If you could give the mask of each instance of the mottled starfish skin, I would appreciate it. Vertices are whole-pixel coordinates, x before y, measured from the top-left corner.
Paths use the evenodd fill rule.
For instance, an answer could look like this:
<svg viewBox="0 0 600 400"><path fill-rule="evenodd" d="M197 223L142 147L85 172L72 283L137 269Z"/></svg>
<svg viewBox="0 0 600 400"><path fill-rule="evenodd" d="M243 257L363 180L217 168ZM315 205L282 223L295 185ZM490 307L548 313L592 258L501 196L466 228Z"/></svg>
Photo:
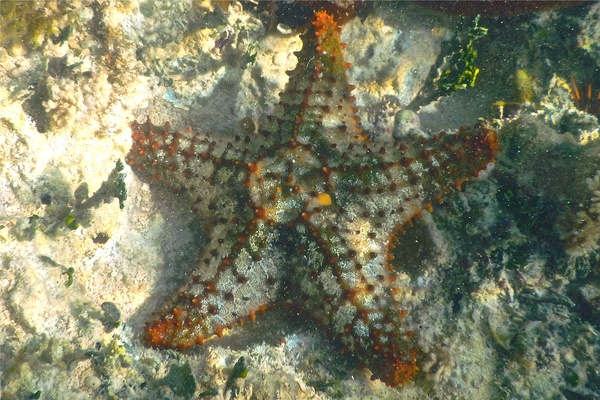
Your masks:
<svg viewBox="0 0 600 400"><path fill-rule="evenodd" d="M146 327L145 339L150 346L165 348L185 348L204 341L264 311L272 304L289 303L315 321L373 372L373 377L393 387L408 382L417 372L416 351L411 341L412 333L403 327L402 320L407 312L395 297L398 291L389 253L402 227L447 192L486 167L493 160L498 147L494 132L483 128L470 130L462 129L455 135L439 134L431 139L413 138L403 142L375 143L363 134L350 93L338 28L330 15L320 11L303 39L304 45L281 100L278 114L262 124L258 134L236 136L233 140L188 132L170 134L168 124L163 128L150 124L132 124L134 144L129 159L130 164L150 172L155 178L187 191L209 233L206 245L188 282L174 297L162 313Z"/></svg>

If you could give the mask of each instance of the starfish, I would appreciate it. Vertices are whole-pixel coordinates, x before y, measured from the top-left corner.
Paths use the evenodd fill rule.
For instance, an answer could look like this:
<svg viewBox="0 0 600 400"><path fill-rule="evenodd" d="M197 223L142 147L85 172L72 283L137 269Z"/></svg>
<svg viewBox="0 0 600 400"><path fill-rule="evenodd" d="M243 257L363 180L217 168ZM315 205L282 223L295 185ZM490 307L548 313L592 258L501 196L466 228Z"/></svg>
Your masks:
<svg viewBox="0 0 600 400"><path fill-rule="evenodd" d="M397 298L398 290L390 254L399 233L436 200L485 168L493 161L498 148L495 132L484 128L461 129L455 134L440 133L430 139L416 138L382 144L371 140L361 127L347 78L339 27L327 12L317 12L313 22L303 36L303 49L297 53L298 63L282 95L278 113L262 123L257 133L227 138L183 132L170 132L170 124L160 127L149 122L132 124L133 146L127 162L161 180L187 192L209 233L200 257L187 282L145 328L145 341L151 347L183 349L199 344L265 312L274 304L289 304L314 321L358 359L361 366L371 369L372 377L394 387L408 382L418 371L417 355L412 332L403 327L402 321L407 312Z"/></svg>

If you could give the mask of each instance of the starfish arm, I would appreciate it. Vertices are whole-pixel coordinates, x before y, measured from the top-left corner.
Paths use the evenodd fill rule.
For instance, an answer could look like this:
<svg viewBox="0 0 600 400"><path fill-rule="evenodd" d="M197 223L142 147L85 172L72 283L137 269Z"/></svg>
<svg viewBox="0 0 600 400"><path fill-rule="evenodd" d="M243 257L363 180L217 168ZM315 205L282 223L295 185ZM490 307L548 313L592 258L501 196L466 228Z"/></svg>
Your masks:
<svg viewBox="0 0 600 400"><path fill-rule="evenodd" d="M302 35L303 43L302 51L295 53L298 59L297 67L289 73L290 79L281 97L281 104L284 111L280 120L281 131L286 132L284 136L314 152L322 159L336 156L336 146L342 147L361 143L367 138L362 133L362 129L351 94L353 87L349 85L346 72L350 65L344 61L343 54L344 45L340 41L340 29L331 16L323 12L316 12L314 21L306 33Z"/></svg>
<svg viewBox="0 0 600 400"><path fill-rule="evenodd" d="M299 273L298 279L312 315L330 327L332 335L340 339L349 350L358 357L362 364L373 372L373 377L393 387L406 382L417 372L415 353L409 340L412 334L402 327L402 318L406 313L395 298L395 275L389 265L389 251L395 240L395 233L448 190L484 169L493 158L497 149L496 139L492 130L462 130L456 135L439 135L428 141L415 139L382 152L365 151L363 165L328 169L327 181L331 200L330 204L303 214L316 240L314 254L325 254L324 261L329 267L315 261ZM318 260L315 255L306 258Z"/></svg>
<svg viewBox="0 0 600 400"><path fill-rule="evenodd" d="M215 335L222 336L225 329L230 329L236 324L243 324L246 319L254 320L257 313L264 313L268 303L272 302L278 294L282 275L280 265L283 261L275 254L272 244L276 239L277 233L263 221L256 221L245 235L241 235L234 243L227 239L228 234L213 238L202 254L187 284L175 294L162 313L157 318L146 325L145 340L149 346L164 348L185 348L202 343Z"/></svg>
<svg viewBox="0 0 600 400"><path fill-rule="evenodd" d="M328 328L329 334L343 344L345 349L358 358L361 366L369 368L373 374L372 379L380 379L388 385L395 386L408 382L416 373L417 369L414 347L410 340L412 334L402 324L402 319L406 313L394 297L394 286L395 276L387 265L386 255L387 243L385 239L378 240L372 234L377 228L365 220L352 221L348 218L339 218L345 212L333 204L329 209L312 214L308 222L309 230L315 239L310 245L305 246L306 259L311 261L296 272L294 280L300 282L300 294L297 301L315 319Z"/></svg>
<svg viewBox="0 0 600 400"><path fill-rule="evenodd" d="M252 203L247 188L253 163L239 161L233 157L248 154L247 147L239 146L236 153L227 149L234 146L218 144L214 141L194 135L189 131L183 133L177 132L169 132L167 123L164 127L155 126L149 120L144 124L133 123L132 130L133 146L128 156L128 163L145 175L150 175L153 179L161 181L178 190L184 190L197 211L206 232L228 224L238 228L231 228L230 234L236 239L250 223L253 215Z"/></svg>
<svg viewBox="0 0 600 400"><path fill-rule="evenodd" d="M414 205L404 212L402 224L417 214L420 209L429 207L435 201L441 202L442 196L454 188L460 189L465 181L476 176L490 164L494 162L500 146L495 131L484 128L460 128L454 135L441 132L431 138L413 137L406 141L380 144L367 141L359 148L353 148L352 155L345 151L342 156L350 160L344 166L329 168L331 185L338 190L343 201L340 205L349 204L359 197L366 196L377 201L376 197L390 198L395 204L381 204L389 209L401 203Z"/></svg>
<svg viewBox="0 0 600 400"><path fill-rule="evenodd" d="M183 188L190 189L197 179L209 179L222 166L248 171L248 165L257 160L259 153L265 151L264 146L258 143L262 140L254 140L248 135L236 135L232 138L228 138L211 135L194 133L189 129L183 132L171 132L168 121L163 127L155 125L148 119L143 125L137 122L131 123L133 144L127 160L130 165L151 175L153 179L168 182L175 188Z"/></svg>
<svg viewBox="0 0 600 400"><path fill-rule="evenodd" d="M134 123L132 127L133 146L129 158L129 163L176 188L185 190L198 213L203 230L208 233L205 246L187 284L174 295L166 309L158 318L146 325L145 340L150 346L183 348L199 343L214 335L222 335L223 329L232 327L235 322L241 323L245 317L252 319L277 292L280 274L275 256L262 257L276 234L267 224L267 220L256 220L256 213L247 188L253 164L238 161L252 154L242 144L236 147L193 135L189 132L179 133L170 133L168 125L163 128L152 125L149 121L143 125Z"/></svg>

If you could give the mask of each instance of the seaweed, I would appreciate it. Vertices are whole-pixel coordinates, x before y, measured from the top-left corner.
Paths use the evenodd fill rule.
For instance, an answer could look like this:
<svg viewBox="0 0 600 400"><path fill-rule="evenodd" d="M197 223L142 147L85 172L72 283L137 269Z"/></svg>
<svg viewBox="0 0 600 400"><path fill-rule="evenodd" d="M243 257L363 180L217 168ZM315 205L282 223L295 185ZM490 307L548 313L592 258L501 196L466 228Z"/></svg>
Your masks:
<svg viewBox="0 0 600 400"><path fill-rule="evenodd" d="M474 18L472 27L465 28L468 19L463 18L457 27L453 38L443 44L442 51L436 63L433 67L422 91L411 103L407 108L415 110L434 101L443 96L447 96L456 91L474 87L480 69L474 64L479 52L475 48L475 44L478 40L487 35L488 29L479 25L479 15Z"/></svg>
<svg viewBox="0 0 600 400"><path fill-rule="evenodd" d="M182 397L185 399L191 399L196 390L196 382L189 363L186 363L180 366L176 364L171 365L169 372L161 382L169 387L175 395Z"/></svg>
<svg viewBox="0 0 600 400"><path fill-rule="evenodd" d="M38 257L41 261L54 267L56 267L60 268L62 273L66 275L67 275L67 281L65 282L65 286L68 287L72 286L72 285L74 281L74 277L73 277L75 270L73 267L68 267L68 268L58 263L51 258L47 256L42 255Z"/></svg>
<svg viewBox="0 0 600 400"><path fill-rule="evenodd" d="M239 393L240 389L236 382L239 379L243 379L247 377L248 372L244 357L240 357L235 364L231 373L226 383L225 388L225 392L231 391L231 398L235 398Z"/></svg>
<svg viewBox="0 0 600 400"><path fill-rule="evenodd" d="M114 198L118 199L120 209L124 208L124 203L127 198L127 188L124 180L126 175L123 171L125 165L118 159L115 167L97 191L90 197L87 183L82 183L74 192L72 197L64 192L68 190L66 183L53 177L49 177L49 185L53 186L52 191L43 193L40 198L40 202L46 206L46 211L45 215L32 214L26 221L19 221L11 230L11 234L19 240L33 240L37 230L42 230L46 235L53 236L66 232L76 230L81 226L89 226L92 218L91 209L100 207L104 203L110 203ZM102 244L106 235L105 233L95 241Z"/></svg>
<svg viewBox="0 0 600 400"><path fill-rule="evenodd" d="M6 48L15 56L26 54L30 50L34 50L42 46L48 39L55 44L62 44L69 38L73 30L70 21L76 18L72 16L73 6L64 2L57 2L53 4L43 2L27 1L23 2L11 1L5 1L0 4L0 44Z"/></svg>
<svg viewBox="0 0 600 400"><path fill-rule="evenodd" d="M477 57L478 53L474 46L475 42L487 34L487 28L479 26L479 14L474 19L473 26L465 32L460 32L455 36L451 42L451 47L455 49L452 53L445 57L438 82L438 94L441 96L446 96L457 90L462 90L468 87L474 87L479 70L474 63Z"/></svg>

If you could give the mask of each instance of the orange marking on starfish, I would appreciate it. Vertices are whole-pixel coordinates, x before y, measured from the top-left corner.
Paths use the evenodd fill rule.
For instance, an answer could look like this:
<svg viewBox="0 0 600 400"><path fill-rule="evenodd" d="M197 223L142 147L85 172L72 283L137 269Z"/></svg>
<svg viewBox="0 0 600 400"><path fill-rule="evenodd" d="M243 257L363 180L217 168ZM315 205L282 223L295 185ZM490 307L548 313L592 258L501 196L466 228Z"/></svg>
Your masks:
<svg viewBox="0 0 600 400"><path fill-rule="evenodd" d="M215 333L220 338L224 336L224 331L225 327L221 326L218 326L217 328L216 326Z"/></svg>

